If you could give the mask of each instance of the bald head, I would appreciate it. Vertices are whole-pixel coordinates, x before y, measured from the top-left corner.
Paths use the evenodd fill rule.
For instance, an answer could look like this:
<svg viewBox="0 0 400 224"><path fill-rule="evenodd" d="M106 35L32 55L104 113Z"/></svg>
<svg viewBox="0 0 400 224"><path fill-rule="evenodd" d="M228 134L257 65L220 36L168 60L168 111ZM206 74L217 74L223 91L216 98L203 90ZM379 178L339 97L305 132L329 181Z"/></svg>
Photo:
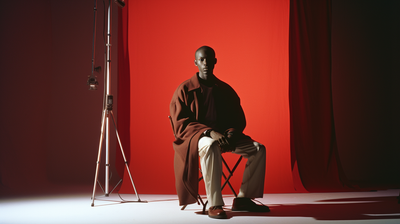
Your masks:
<svg viewBox="0 0 400 224"><path fill-rule="evenodd" d="M195 58L197 58L197 54L199 51L203 51L209 53L211 57L212 54L214 58L216 57L216 53L215 53L214 49L208 46L203 46L199 48L198 48L195 53Z"/></svg>

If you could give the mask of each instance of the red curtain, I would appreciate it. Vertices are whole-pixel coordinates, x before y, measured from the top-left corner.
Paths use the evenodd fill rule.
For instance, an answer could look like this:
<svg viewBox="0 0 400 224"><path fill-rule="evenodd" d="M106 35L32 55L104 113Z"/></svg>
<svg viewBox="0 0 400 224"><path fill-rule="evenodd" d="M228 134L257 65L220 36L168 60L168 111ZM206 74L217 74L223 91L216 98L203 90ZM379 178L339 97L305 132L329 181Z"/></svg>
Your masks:
<svg viewBox="0 0 400 224"><path fill-rule="evenodd" d="M337 149L333 113L331 83L331 0L291 0L290 9L289 40L289 91L291 138L291 162L295 186L303 186L309 191L336 191L345 189L345 177L342 171Z"/></svg>
<svg viewBox="0 0 400 224"><path fill-rule="evenodd" d="M128 8L127 6L123 8L119 8L118 19L118 25L119 23L118 32L118 98L118 102L117 106L118 112L118 130L126 159L129 163L130 159L131 150L130 131L130 104L131 100L130 89L130 65L129 61L128 40L128 14L127 12ZM118 143L116 153L116 165L117 171L121 178L124 177L125 165L121 151ZM129 5L128 1L125 3Z"/></svg>

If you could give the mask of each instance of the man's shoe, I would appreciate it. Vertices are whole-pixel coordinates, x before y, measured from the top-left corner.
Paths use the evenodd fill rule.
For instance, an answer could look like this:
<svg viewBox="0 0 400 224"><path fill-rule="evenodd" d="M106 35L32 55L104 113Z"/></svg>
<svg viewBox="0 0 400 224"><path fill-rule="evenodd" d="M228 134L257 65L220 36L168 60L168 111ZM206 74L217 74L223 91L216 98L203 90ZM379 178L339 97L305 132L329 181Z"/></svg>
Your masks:
<svg viewBox="0 0 400 224"><path fill-rule="evenodd" d="M210 207L208 211L208 215L210 218L223 219L227 219L227 216L225 211L223 210L222 206L213 206L211 207Z"/></svg>
<svg viewBox="0 0 400 224"><path fill-rule="evenodd" d="M268 212L271 210L267 207L269 206L262 205L259 205L254 202L249 198L235 198L233 202L232 209L232 211L239 211L258 212Z"/></svg>

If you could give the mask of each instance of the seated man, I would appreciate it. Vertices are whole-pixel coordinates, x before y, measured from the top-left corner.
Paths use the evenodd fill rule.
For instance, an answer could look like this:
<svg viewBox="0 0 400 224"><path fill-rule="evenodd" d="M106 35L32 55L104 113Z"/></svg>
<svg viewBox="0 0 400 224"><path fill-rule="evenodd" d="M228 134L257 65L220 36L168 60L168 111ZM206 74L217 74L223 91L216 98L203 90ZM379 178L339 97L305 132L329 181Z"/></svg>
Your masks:
<svg viewBox="0 0 400 224"><path fill-rule="evenodd" d="M181 206L197 202L198 188L198 157L199 157L209 205L208 216L214 218L227 218L226 213L223 209L224 203L221 192L222 161L221 153L229 151L243 156L247 161L242 183L238 196L233 202L232 211L269 212L269 207L262 205L258 205L252 201L252 198L263 197L265 171L266 151L263 145L254 141L250 137L243 134L246 123L245 116L240 103L240 99L234 90L227 84L215 77L213 70L217 60L215 56L215 52L211 47L203 46L198 49L195 54L195 64L198 68L199 72L181 84L174 93L170 106L170 111L176 137L173 145L175 152L174 163L176 187Z"/></svg>

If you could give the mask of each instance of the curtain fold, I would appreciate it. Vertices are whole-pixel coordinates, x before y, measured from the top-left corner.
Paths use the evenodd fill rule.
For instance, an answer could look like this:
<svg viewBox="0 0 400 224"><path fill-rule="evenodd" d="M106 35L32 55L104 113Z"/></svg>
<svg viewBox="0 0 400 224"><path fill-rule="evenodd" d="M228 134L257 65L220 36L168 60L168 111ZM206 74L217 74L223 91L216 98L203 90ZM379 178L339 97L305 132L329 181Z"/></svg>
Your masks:
<svg viewBox="0 0 400 224"><path fill-rule="evenodd" d="M294 184L297 189L302 186L307 190L313 192L347 190L345 177L341 167L340 161L336 144L336 140L333 113L331 83L331 0L291 0L290 9L289 34L289 94L291 137L291 160Z"/></svg>
<svg viewBox="0 0 400 224"><path fill-rule="evenodd" d="M119 8L118 15L118 103L117 107L118 111L118 118L117 123L118 131L124 151L125 156L128 163L130 162L131 141L130 140L130 104L131 100L130 87L130 65L129 61L128 40L128 5L128 0L124 8ZM116 161L116 165L117 171L120 177L123 178L126 170L125 165L118 142L117 141Z"/></svg>

